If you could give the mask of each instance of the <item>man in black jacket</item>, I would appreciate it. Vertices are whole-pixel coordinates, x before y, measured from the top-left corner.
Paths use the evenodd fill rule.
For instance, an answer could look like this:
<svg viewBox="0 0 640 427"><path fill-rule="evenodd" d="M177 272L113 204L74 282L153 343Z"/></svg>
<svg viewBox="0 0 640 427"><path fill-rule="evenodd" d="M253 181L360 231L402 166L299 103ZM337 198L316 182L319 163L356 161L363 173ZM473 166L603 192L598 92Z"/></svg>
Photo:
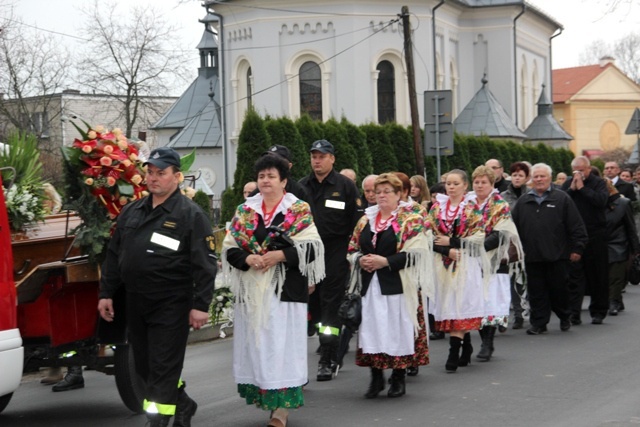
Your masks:
<svg viewBox="0 0 640 427"><path fill-rule="evenodd" d="M605 163L604 172L605 177L609 179L617 190L619 194L632 201L636 201L636 197L635 190L633 184L626 182L619 177L621 170L617 162L611 161Z"/></svg>
<svg viewBox="0 0 640 427"><path fill-rule="evenodd" d="M584 156L578 156L572 162L573 176L567 179L562 188L572 198L582 218L588 233L588 241L581 261L573 264L570 273L569 286L572 324L577 325L582 323L580 316L584 295L590 295L591 299L589 309L593 324L601 324L606 316L609 308L608 283L608 257L605 208L608 200L608 191L604 180L592 172L589 159Z"/></svg>
<svg viewBox="0 0 640 427"><path fill-rule="evenodd" d="M335 152L333 145L327 140L318 140L313 143L310 150L312 173L299 181L310 196L306 201L310 204L314 219L325 248L326 278L316 285L316 291L311 295L309 309L313 319L318 321L318 332L321 346L320 350L321 356L318 367L317 381L328 381L332 379L337 370L341 323L338 317L337 312L345 292L345 288L349 274L349 266L346 256L350 237L357 222L363 214L363 205L354 182L334 170ZM316 310L318 303L320 310Z"/></svg>
<svg viewBox="0 0 640 427"><path fill-rule="evenodd" d="M533 166L531 170L533 189L519 198L512 212L512 216L523 245L529 297L531 309L529 335L538 335L547 331L547 325L552 311L560 318L560 330L565 331L570 329L570 314L567 284L570 263L578 263L587 241L587 233L583 222L574 203L567 194L557 189L551 184L552 170L547 164L540 163Z"/></svg>

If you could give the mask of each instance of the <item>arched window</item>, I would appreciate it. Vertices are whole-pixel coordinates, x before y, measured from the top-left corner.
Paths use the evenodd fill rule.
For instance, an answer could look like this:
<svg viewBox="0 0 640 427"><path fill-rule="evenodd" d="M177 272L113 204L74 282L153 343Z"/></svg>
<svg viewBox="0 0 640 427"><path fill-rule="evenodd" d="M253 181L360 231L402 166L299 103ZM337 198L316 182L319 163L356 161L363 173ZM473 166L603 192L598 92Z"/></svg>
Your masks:
<svg viewBox="0 0 640 427"><path fill-rule="evenodd" d="M247 88L246 86L247 94L247 107L251 107L252 105L253 81L252 74L252 70L250 66L247 71L246 78L246 82Z"/></svg>
<svg viewBox="0 0 640 427"><path fill-rule="evenodd" d="M321 70L318 64L312 61L307 61L301 65L299 72L300 92L300 114L306 113L315 120L322 120L322 93Z"/></svg>
<svg viewBox="0 0 640 427"><path fill-rule="evenodd" d="M382 124L388 122L396 121L395 90L395 70L393 65L390 61L384 60L378 64L376 68L379 73L377 83L378 107L378 123Z"/></svg>

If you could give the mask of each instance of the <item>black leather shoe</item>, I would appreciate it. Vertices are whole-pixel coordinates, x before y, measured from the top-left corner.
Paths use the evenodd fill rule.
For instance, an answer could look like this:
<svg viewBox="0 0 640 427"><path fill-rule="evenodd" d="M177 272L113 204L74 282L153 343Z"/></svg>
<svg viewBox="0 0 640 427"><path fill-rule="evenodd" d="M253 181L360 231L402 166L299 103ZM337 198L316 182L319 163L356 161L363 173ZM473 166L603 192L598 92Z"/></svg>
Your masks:
<svg viewBox="0 0 640 427"><path fill-rule="evenodd" d="M407 370L407 376L411 376L413 377L418 375L419 371L419 367L417 366L413 367L408 367Z"/></svg>
<svg viewBox="0 0 640 427"><path fill-rule="evenodd" d="M599 316L594 316L591 323L594 324L602 324L603 322L603 317Z"/></svg>
<svg viewBox="0 0 640 427"><path fill-rule="evenodd" d="M529 335L539 335L547 332L547 327L545 326L538 327L534 326L532 326L525 332Z"/></svg>
<svg viewBox="0 0 640 427"><path fill-rule="evenodd" d="M59 382L52 387L52 392L60 392L72 390L82 388L84 388L84 380L82 375L67 374L62 381Z"/></svg>
<svg viewBox="0 0 640 427"><path fill-rule="evenodd" d="M514 323L512 327L514 330L522 329L524 325L524 319L522 318L515 318Z"/></svg>
<svg viewBox="0 0 640 427"><path fill-rule="evenodd" d="M176 410L174 418L173 427L191 427L191 418L195 415L198 406L196 402L189 397L182 388L180 395L178 399Z"/></svg>
<svg viewBox="0 0 640 427"><path fill-rule="evenodd" d="M613 316L617 316L619 312L618 305L615 301L612 301L611 300L609 309L608 314Z"/></svg>
<svg viewBox="0 0 640 427"><path fill-rule="evenodd" d="M329 381L333 379L333 371L331 365L331 363L327 363L321 362L318 365L317 377L317 381Z"/></svg>
<svg viewBox="0 0 640 427"><path fill-rule="evenodd" d="M565 319L560 321L560 330L564 332L568 331L570 329L571 325L571 323L569 319Z"/></svg>
<svg viewBox="0 0 640 427"><path fill-rule="evenodd" d="M431 332L429 336L430 340L437 340L444 339L445 337L445 333L441 331L434 331L436 332Z"/></svg>
<svg viewBox="0 0 640 427"><path fill-rule="evenodd" d="M368 390L365 394L365 398L369 399L376 398L381 391L385 389L385 383L383 371L381 369L377 369L371 368L371 381Z"/></svg>
<svg viewBox="0 0 640 427"><path fill-rule="evenodd" d="M572 315L571 317L570 315L570 321L571 325L577 326L582 324L582 322L579 316Z"/></svg>

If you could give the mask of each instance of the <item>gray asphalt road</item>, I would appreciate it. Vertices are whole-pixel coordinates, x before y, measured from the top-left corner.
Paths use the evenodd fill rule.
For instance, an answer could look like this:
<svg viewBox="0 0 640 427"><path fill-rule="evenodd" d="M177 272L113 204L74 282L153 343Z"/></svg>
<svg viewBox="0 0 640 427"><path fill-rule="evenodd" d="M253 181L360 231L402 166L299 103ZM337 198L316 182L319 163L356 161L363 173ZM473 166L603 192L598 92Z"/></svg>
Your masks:
<svg viewBox="0 0 640 427"><path fill-rule="evenodd" d="M362 397L368 385L368 370L354 366L352 352L348 354L344 368L336 380L321 383L315 382L315 372L317 339L309 339L309 370L311 381L306 390L304 407L291 413L289 426L294 427L351 426L474 426L551 426L555 427L594 426L640 426L640 372L638 368L640 315L640 287L630 287L625 295L627 310L616 317L607 317L603 325L590 325L587 311L583 311L584 324L564 333L559 331L558 319L552 319L547 335L529 337L524 331L509 331L496 337L496 353L489 363L475 362L453 374L445 373L444 366L449 342L436 341L431 344L431 365L421 369L419 377L407 379L407 396L390 400L383 392L378 399L367 400ZM7 409L0 416L0 427L144 426L145 417L131 414L121 403L112 377L87 371L85 389L53 394L48 387L40 385L38 375L25 376L23 383ZM265 426L268 414L246 404L237 396L231 374L232 340L227 339L189 346L184 374L190 393L200 404L193 426L240 427ZM473 340L477 351L480 340L475 334Z"/></svg>

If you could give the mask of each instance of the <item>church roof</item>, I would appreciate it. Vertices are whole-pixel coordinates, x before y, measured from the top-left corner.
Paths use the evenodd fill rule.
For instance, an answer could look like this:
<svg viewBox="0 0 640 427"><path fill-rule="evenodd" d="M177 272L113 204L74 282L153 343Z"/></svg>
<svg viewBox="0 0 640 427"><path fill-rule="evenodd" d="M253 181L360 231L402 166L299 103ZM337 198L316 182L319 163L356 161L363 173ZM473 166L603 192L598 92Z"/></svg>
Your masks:
<svg viewBox="0 0 640 427"><path fill-rule="evenodd" d="M486 135L490 137L508 138L527 139L527 135L521 132L495 97L490 91L487 86L487 80L483 78L482 82L482 86L463 110L454 121L454 125L455 131L462 134L477 135Z"/></svg>
<svg viewBox="0 0 640 427"><path fill-rule="evenodd" d="M167 146L177 149L186 148L203 148L222 147L221 110L220 106L213 98L187 123L188 124L173 137Z"/></svg>
<svg viewBox="0 0 640 427"><path fill-rule="evenodd" d="M531 124L528 127L525 132L529 140L536 141L563 140L571 140L574 138L567 133L552 115L552 106L546 94L545 85L542 85L542 89L541 94L537 103L538 107L538 114Z"/></svg>

